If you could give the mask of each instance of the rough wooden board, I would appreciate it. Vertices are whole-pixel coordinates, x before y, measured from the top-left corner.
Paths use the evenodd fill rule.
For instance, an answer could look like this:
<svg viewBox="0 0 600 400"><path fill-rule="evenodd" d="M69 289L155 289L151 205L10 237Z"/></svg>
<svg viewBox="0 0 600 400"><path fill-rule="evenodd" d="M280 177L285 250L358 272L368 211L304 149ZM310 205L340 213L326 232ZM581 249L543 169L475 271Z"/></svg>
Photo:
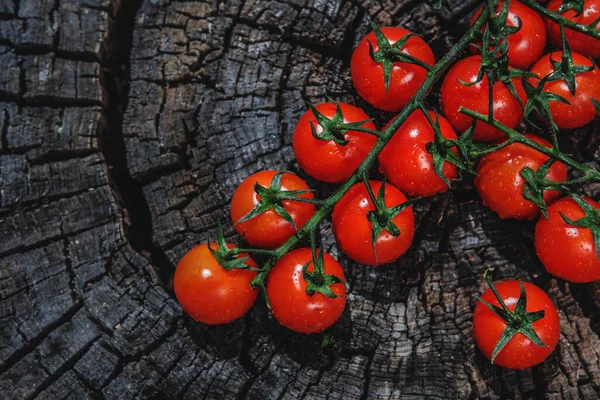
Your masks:
<svg viewBox="0 0 600 400"><path fill-rule="evenodd" d="M228 215L227 204L236 185L250 173L267 168L297 169L290 146L293 127L308 101L319 102L327 95L364 106L381 123L390 117L367 106L352 90L348 69L352 47L367 32L366 15L381 23L401 24L425 36L440 57L458 36L476 1L453 1L438 15L420 1L312 1L308 0L203 2L165 1L24 0L0 3L0 207L0 396L12 399L45 398L265 398L508 398L597 399L600 395L600 297L598 285L571 285L549 278L532 252L532 223L501 221L482 206L467 182L451 193L428 200L417 207L418 231L412 250L395 265L370 270L350 262L338 251L326 222L321 229L325 246L346 268L350 294L348 307L333 331L335 343L323 351L318 337L299 336L280 327L259 302L244 319L222 327L205 327L184 316L172 296L169 280L177 260ZM557 352L543 365L521 373L492 367L475 348L470 333L475 296L486 288L480 276L487 266L497 266L499 279L516 278L531 280L547 290L560 309L562 336ZM573 153L588 160L600 160L597 128L573 134ZM322 198L333 189L310 180ZM598 193L598 187L590 184L587 192ZM227 224L227 235L233 239L233 229Z"/></svg>

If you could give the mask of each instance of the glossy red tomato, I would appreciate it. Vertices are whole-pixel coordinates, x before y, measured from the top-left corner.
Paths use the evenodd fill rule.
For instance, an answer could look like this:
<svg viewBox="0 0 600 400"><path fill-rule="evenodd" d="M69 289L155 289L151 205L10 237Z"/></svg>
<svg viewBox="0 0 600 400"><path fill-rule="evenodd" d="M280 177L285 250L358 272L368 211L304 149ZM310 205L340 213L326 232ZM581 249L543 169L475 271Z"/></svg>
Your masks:
<svg viewBox="0 0 600 400"><path fill-rule="evenodd" d="M292 144L299 166L311 176L322 181L332 183L340 183L349 178L375 145L376 137L370 134L354 131L346 131L343 135L345 140L349 142L345 145L341 145L332 140L320 140L313 137L311 127L311 121L318 134L322 134L323 129L310 109L300 119L295 129ZM343 103L338 103L341 109L344 123L352 123L370 120L362 109ZM314 107L328 119L333 119L336 114L337 109L334 103L326 102ZM364 123L361 127L373 130L377 129L371 121Z"/></svg>
<svg viewBox="0 0 600 400"><path fill-rule="evenodd" d="M207 324L222 324L230 322L244 315L254 303L258 292L250 287L250 282L256 275L255 271L236 269L228 271L224 269L210 252L207 244L200 244L191 249L180 261L177 266L174 277L174 289L177 299L186 313L190 315L194 320ZM256 263L250 258L245 262L249 267L257 268ZM241 253L238 258L248 257L248 254ZM210 248L217 249L216 243L212 243ZM234 245L226 244L231 249Z"/></svg>
<svg viewBox="0 0 600 400"><path fill-rule="evenodd" d="M455 129L459 132L465 132L470 126L473 119L459 112L461 106L488 116L489 93L487 75L481 81L471 86L464 86L459 80L466 82L476 82L481 62L481 56L471 56L461 60L451 68L443 82L441 92L441 103L444 114ZM494 116L497 121L511 128L515 128L523 119L523 110L517 99L512 95L504 83L498 82L493 86L494 108ZM487 141L505 138L502 132L478 120L474 132L474 139L480 141ZM527 98L520 79L511 78L524 106L526 104Z"/></svg>
<svg viewBox="0 0 600 400"><path fill-rule="evenodd" d="M372 246L372 224L368 219L367 213L376 209L372 201L371 201L364 182L353 186L336 205L332 214L333 232L342 250L351 258L363 264L374 266L389 263L397 259L407 251L413 240L415 228L415 222L412 207L407 208L396 216L392 220L401 232L399 236L394 237L385 229L376 240L377 258ZM394 186L386 184L384 197L386 206L390 208L406 202L407 198ZM377 196L382 183L377 181L370 181L373 192Z"/></svg>
<svg viewBox="0 0 600 400"><path fill-rule="evenodd" d="M560 129L572 129L582 127L586 125L594 119L597 115L591 99L600 99L600 69L595 65L591 72L580 73L575 77L576 87L575 95L572 95L566 82L562 80L558 80L547 82L544 86L544 91L554 93L565 98L571 104L566 104L554 101L550 101L550 110L554 121ZM541 78L547 76L555 71L550 61L550 57L555 61L560 62L562 58L562 52L558 51L544 56L532 67L531 72ZM594 65L590 59L578 53L572 53L573 61L577 66L590 66ZM535 86L538 82L534 77L531 81Z"/></svg>
<svg viewBox="0 0 600 400"><path fill-rule="evenodd" d="M380 48L374 32L371 32L362 39L352 54L351 63L351 72L353 84L360 96L376 108L388 111L400 111L416 93L425 80L427 72L423 67L403 62L394 62L387 94L384 82L384 69L382 63L375 62L370 56L369 41L373 47L374 52L378 52ZM435 57L429 45L419 37L415 36L410 38L402 48L402 52L417 58L426 63L431 65L435 64ZM391 45L395 43L411 32L399 27L383 27L381 30Z"/></svg>
<svg viewBox="0 0 600 400"><path fill-rule="evenodd" d="M600 57L600 40L567 28L565 34L572 51L576 52L589 57L596 58ZM560 14L564 17L574 22L584 25L589 26L600 17L600 0L584 0L583 12L578 15L577 11L572 8ZM562 48L562 40L559 25L548 19L546 21L551 44L557 48ZM556 12L563 4L564 0L553 0L548 3L547 8L551 11ZM600 31L600 21L594 26Z"/></svg>
<svg viewBox="0 0 600 400"><path fill-rule="evenodd" d="M261 185L268 188L278 171L269 170L255 173L244 180L235 191L231 200L230 213L238 233L251 245L257 247L271 249L278 247L287 241L290 237L296 233L296 229L272 209L241 223L236 222L250 212L259 202L261 198L254 190L254 186L257 182ZM298 230L314 215L316 207L312 204L296 201L282 201L283 206L290 215ZM282 178L281 191L309 190L308 186L304 180L291 173L284 173ZM299 196L303 198L313 199L314 195L310 192Z"/></svg>
<svg viewBox="0 0 600 400"><path fill-rule="evenodd" d="M521 172L526 166L536 171L547 161L549 157L523 144L514 143L495 152L482 157L477 167L477 175L475 179L475 183L484 204L496 212L502 218L532 219L539 215L539 208L533 203L523 198L523 191L525 184L525 179L521 176ZM563 163L555 162L550 168L545 178L555 182L567 180L567 168ZM560 191L548 190L544 192L544 199L547 205L560 195ZM553 147L549 142L537 136L530 134L523 134L527 137L541 145L550 148Z"/></svg>
<svg viewBox="0 0 600 400"><path fill-rule="evenodd" d="M283 256L270 272L266 286L267 294L271 304L273 315L281 325L298 332L307 333L315 333L325 330L336 322L342 314L346 304L346 289L344 283L335 283L330 286L332 291L337 297L331 298L317 291L311 297L306 293L307 283L303 276L303 266L310 262L308 272L314 272L314 265L310 248L302 248L290 252ZM343 282L345 281L344 273L340 264L328 254L324 253L324 273L334 275Z"/></svg>
<svg viewBox="0 0 600 400"><path fill-rule="evenodd" d="M427 144L434 141L435 134L433 129L422 111L418 110L411 114L398 130L380 154L379 159L380 166L379 170L386 176L391 183L409 196L428 196L447 191L448 186L436 173L433 167L433 158L426 148ZM443 117L439 115L439 120L442 136L448 139L458 139L449 122ZM457 178L457 170L455 165L445 162L443 169L444 175L449 179ZM436 120L435 112L429 111L432 121Z"/></svg>
<svg viewBox="0 0 600 400"><path fill-rule="evenodd" d="M521 69L527 69L533 65L543 54L546 43L546 29L543 18L535 11L514 0L510 2L508 10L507 25L515 27L521 22L521 29L512 34L508 38L508 54L510 66ZM482 8L479 8L471 20L472 26L481 12ZM497 16L502 9L505 1L500 1L496 10ZM474 54L480 54L480 51L473 47L472 48Z"/></svg>
<svg viewBox="0 0 600 400"><path fill-rule="evenodd" d="M548 272L553 275L571 282L584 283L600 280L600 263L597 254L590 228L578 227L567 224L560 215L561 213L575 222L584 217L585 213L577 203L571 198L562 198L551 205L548 209L549 220L541 217L536 226L535 237L535 246L537 254ZM595 209L600 208L600 204L592 199L584 198Z"/></svg>
<svg viewBox="0 0 600 400"><path fill-rule="evenodd" d="M532 327L546 347L539 346L533 342L522 333L517 333L512 338L497 355L494 361L495 365L513 369L524 369L537 365L546 359L552 352L558 343L560 332L560 324L556 308L552 301L542 289L528 282L522 282L526 292L527 300L525 311L530 312L544 310L545 314L543 318L533 322ZM473 336L478 347L488 359L490 359L498 341L507 327L507 322L478 300L473 317ZM496 288L509 310L513 312L520 296L520 286L518 280L510 280L497 283ZM493 294L491 289L487 289L480 298L493 305L500 307L500 304Z"/></svg>

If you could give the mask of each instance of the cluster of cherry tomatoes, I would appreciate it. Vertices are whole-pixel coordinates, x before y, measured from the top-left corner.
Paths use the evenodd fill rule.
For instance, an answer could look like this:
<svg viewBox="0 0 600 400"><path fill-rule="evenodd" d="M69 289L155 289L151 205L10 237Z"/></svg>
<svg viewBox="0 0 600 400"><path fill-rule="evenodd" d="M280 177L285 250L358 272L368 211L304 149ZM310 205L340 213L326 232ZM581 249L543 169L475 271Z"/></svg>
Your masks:
<svg viewBox="0 0 600 400"><path fill-rule="evenodd" d="M387 182L369 180L352 186L334 207L332 217L333 233L343 253L359 263L373 266L389 263L401 257L411 245L416 226L408 197L426 197L449 190L447 182L458 177L457 167L446 160L441 171L436 171L429 145L435 139L434 119L443 138L454 140L474 123L472 118L458 111L461 106L487 115L490 93L486 76L480 77L481 47L472 47L473 55L461 59L448 71L441 88L442 116L432 111L417 109L407 118L378 156L379 168ZM497 364L513 368L525 368L541 362L554 350L559 338L558 312L549 297L536 285L507 280L492 286L482 295L474 313L474 339L485 355ZM298 332L311 333L323 331L339 319L346 304L345 272L333 256L313 248L301 248L286 253L270 270L264 286L273 315L283 325ZM241 317L253 304L258 292L249 285L261 271L249 255L224 242L198 245L181 259L174 276L174 291L184 310L196 320L208 324L226 323ZM352 81L359 95L375 107L387 111L400 111L408 104L427 78L427 65L435 65L434 53L423 39L400 27L383 27L365 36L357 46L351 58ZM375 125L362 109L348 104L329 102L314 106L300 118L293 135L293 148L299 165L309 176L328 183L342 183L352 176L378 142ZM248 244L259 249L278 249L318 212L314 195L304 180L288 171L260 171L243 181L233 195L230 212L235 228ZM549 273L572 282L588 282L600 279L600 266L590 226L575 223L600 207L593 199L561 198L558 190L546 190L542 195L548 207L548 218L540 218L536 228L535 248ZM562 45L559 27L515 0L508 6L507 25L521 28L507 37L509 66L531 71L527 78L513 77L514 91L502 81L493 83L493 118L511 129L522 123L527 96L522 79L534 84L555 71L564 56L560 50L544 55L548 36L553 47ZM513 143L481 158L477 166L475 184L485 204L504 218L535 219L540 213L538 206L522 197L525 181L520 173L527 167L537 172L550 158L525 144ZM574 93L564 80L551 80L544 85L542 91L564 97L569 102L550 101L550 113L560 129L582 128L596 117L592 99L600 99L600 71L591 58L600 57L600 41L567 29L565 34L573 51L572 60L576 66L590 67L576 75ZM583 14L568 9L562 15L582 24L590 24L600 16L600 0L586 0ZM504 133L478 120L472 132L475 141L502 141ZM567 166L557 161L548 168L546 180L559 182L567 180ZM547 140L526 132L525 136L543 146L552 147ZM243 262L243 268L223 268L223 260ZM547 8L558 11L564 0L551 0ZM397 62L398 53L406 55L414 62Z"/></svg>

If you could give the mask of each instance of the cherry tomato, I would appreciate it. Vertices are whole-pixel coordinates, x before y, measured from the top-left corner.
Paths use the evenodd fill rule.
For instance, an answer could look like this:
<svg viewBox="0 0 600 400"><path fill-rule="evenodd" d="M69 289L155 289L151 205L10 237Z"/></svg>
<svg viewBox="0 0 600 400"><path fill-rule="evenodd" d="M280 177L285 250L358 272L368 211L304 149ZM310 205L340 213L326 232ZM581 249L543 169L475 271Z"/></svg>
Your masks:
<svg viewBox="0 0 600 400"><path fill-rule="evenodd" d="M595 59L600 57L600 40L576 31L566 28L565 34L572 51L576 52ZM584 0L583 10L579 15L575 9L569 9L560 15L574 22L584 25L589 26L600 17L600 0ZM547 18L546 22L551 44L557 48L562 48L562 40L559 25ZM557 12L564 2L563 0L553 0L549 2L547 7L550 11ZM600 21L594 26L600 31Z"/></svg>
<svg viewBox="0 0 600 400"><path fill-rule="evenodd" d="M468 82L476 82L481 62L481 56L471 56L461 60L451 68L443 82L441 92L441 103L445 116L458 132L465 132L471 125L473 118L458 112L461 106L488 116L489 93L488 88L488 80L486 76L479 82L471 86L465 86L459 81ZM506 85L501 82L496 82L493 87L494 109L494 116L497 121L511 128L515 128L523 119L523 110L517 99L512 95ZM502 132L478 120L474 132L474 140L489 141L506 137ZM520 78L511 78L516 90L524 106L527 100Z"/></svg>
<svg viewBox="0 0 600 400"><path fill-rule="evenodd" d="M536 12L530 8L525 6L517 1L513 0L509 4L507 19L507 25L515 27L519 25L520 19L522 28L508 37L508 54L510 66L521 69L527 69L533 65L543 54L546 42L546 29L543 18ZM480 7L474 15L470 24L473 25L475 21L480 14L483 7ZM505 1L500 1L496 10L497 16L501 11ZM480 51L473 46L471 51L475 54L480 54Z"/></svg>
<svg viewBox="0 0 600 400"><path fill-rule="evenodd" d="M270 249L277 248L288 240L297 230L272 209L241 223L236 222L250 212L262 199L254 190L255 182L268 188L278 171L270 170L257 172L244 180L238 187L234 193L231 201L230 214L237 232L252 246ZM316 207L312 204L296 201L282 201L283 208L288 212L298 230L314 215ZM284 173L282 178L281 191L309 190L308 186L304 180L291 173ZM314 195L310 192L298 196L302 198L313 199Z"/></svg>
<svg viewBox="0 0 600 400"><path fill-rule="evenodd" d="M600 264L590 228L578 227L567 224L560 215L561 213L575 222L584 217L585 213L577 203L571 198L561 198L548 207L548 219L540 218L536 226L535 237L535 246L537 254L548 272L553 275L571 282L584 283L600 280ZM584 198L595 209L600 208L600 204L592 199Z"/></svg>
<svg viewBox="0 0 600 400"><path fill-rule="evenodd" d="M360 96L376 108L388 111L399 111L408 103L422 85L426 78L427 72L423 67L403 62L394 62L387 94L386 92L384 77L384 69L382 63L375 62L370 55L369 42L373 47L373 51L377 53L380 49L375 33L371 32L362 39L352 54L351 63L351 74L353 83ZM414 57L430 65L435 65L435 57L429 45L421 38L413 35L402 48L402 52ZM384 27L380 29L391 45L412 32L399 27Z"/></svg>
<svg viewBox="0 0 600 400"><path fill-rule="evenodd" d="M244 315L254 303L258 292L250 287L250 283L256 275L256 271L237 269L228 271L224 269L210 252L207 244L200 244L191 249L178 263L174 277L174 289L177 299L186 313L196 321L208 324L222 324L230 322ZM250 258L245 262L249 267L257 268L256 263ZM217 243L211 243L211 248L217 250ZM241 253L238 258L248 257L246 253ZM228 248L233 248L233 244L227 244Z"/></svg>
<svg viewBox="0 0 600 400"><path fill-rule="evenodd" d="M414 111L396 132L379 156L380 170L394 186L398 187L402 192L412 196L427 196L448 191L448 186L436 173L433 167L433 158L426 148L427 144L434 141L435 133L427 119L421 110ZM458 139L449 122L443 117L439 115L439 120L442 136L448 139ZM443 173L449 179L457 178L457 170L454 164L444 162ZM435 112L429 111L432 121L436 120Z"/></svg>
<svg viewBox="0 0 600 400"><path fill-rule="evenodd" d="M574 64L580 66L595 66L592 71L577 74L575 78L575 95L572 95L566 82L562 80L558 80L547 82L544 86L544 92L549 92L554 93L565 98L571 105L553 101L550 102L550 110L554 121L560 129L572 129L582 127L586 125L596 117L596 113L591 99L600 99L600 69L593 64L592 60L580 54L573 52L572 56ZM532 67L531 72L541 78L547 76L555 71L555 70L549 59L559 62L562 60L562 52L558 51L544 56ZM532 84L537 85L537 79L531 79Z"/></svg>
<svg viewBox="0 0 600 400"><path fill-rule="evenodd" d="M536 171L547 161L549 157L521 143L513 143L495 152L482 157L477 167L477 175L475 179L475 183L484 204L496 212L502 218L532 219L539 215L539 208L533 203L523 198L523 191L525 184L525 179L521 176L521 172L526 166ZM555 182L567 180L567 168L563 163L555 162L550 168L545 178ZM547 205L560 195L560 191L546 190L544 194L544 199ZM537 136L530 134L523 134L528 138L545 147L552 148L551 143Z"/></svg>
<svg viewBox="0 0 600 400"><path fill-rule="evenodd" d="M314 272L314 265L310 248L302 248L290 252L283 256L270 272L266 285L267 295L270 301L273 314L280 324L292 330L303 333L315 333L325 330L336 322L342 314L346 304L346 289L344 283L335 283L330 286L332 291L337 297L331 298L318 291L311 296L306 293L307 283L303 276L303 266L310 262L307 271ZM328 254L324 253L324 273L334 275L343 282L345 281L344 273L340 264Z"/></svg>
<svg viewBox="0 0 600 400"><path fill-rule="evenodd" d="M516 333L497 355L494 361L495 365L513 369L524 369L537 365L546 359L552 352L558 343L560 332L560 324L556 308L552 301L542 289L528 282L523 282L526 294L526 313L544 310L544 317L530 324L541 340L547 347L538 346L522 333ZM507 327L506 321L496 314L480 301L478 301L473 316L473 336L478 347L489 360L498 342ZM495 284L497 291L510 311L514 311L520 295L520 286L518 280L509 280ZM480 298L493 305L500 307L500 304L493 294L491 289L487 289Z"/></svg>
<svg viewBox="0 0 600 400"><path fill-rule="evenodd" d="M353 186L336 205L332 214L333 232L340 247L349 257L360 263L374 266L389 263L397 259L407 251L413 240L415 228L415 222L412 207L407 208L392 219L392 221L400 231L400 235L396 237L392 236L387 230L383 230L376 241L377 257L372 246L372 224L368 219L368 212L376 209L370 198L364 183L360 183ZM384 192L385 205L389 208L405 203L407 198L394 186L387 184ZM376 197L383 182L371 181L371 187Z"/></svg>
<svg viewBox="0 0 600 400"><path fill-rule="evenodd" d="M324 131L310 109L300 119L295 129L293 137L293 147L299 166L311 176L319 180L330 183L341 183L348 179L376 144L376 137L367 133L352 131L346 131L343 135L345 140L349 142L345 145L339 144L332 140L319 140L312 136L311 121L319 135ZM368 121L360 127L375 130L376 128L362 109L343 103L338 103L341 109L344 123ZM337 109L334 103L328 102L317 105L315 108L327 118L334 119Z"/></svg>

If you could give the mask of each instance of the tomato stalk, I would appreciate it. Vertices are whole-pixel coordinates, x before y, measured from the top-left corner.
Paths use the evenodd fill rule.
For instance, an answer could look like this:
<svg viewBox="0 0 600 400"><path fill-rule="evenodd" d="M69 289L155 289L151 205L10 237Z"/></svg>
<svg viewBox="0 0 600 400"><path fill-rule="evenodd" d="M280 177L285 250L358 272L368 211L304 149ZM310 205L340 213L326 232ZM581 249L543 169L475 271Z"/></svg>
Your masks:
<svg viewBox="0 0 600 400"><path fill-rule="evenodd" d="M448 53L436 64L429 68L426 79L413 98L399 114L392 120L387 129L376 135L378 139L372 150L348 180L343 183L330 197L322 201L319 208L310 220L301 228L285 243L274 251L274 255L266 263L251 283L252 287L260 288L264 291L266 278L276 262L290 250L304 237L309 233L316 230L321 222L331 213L335 205L350 188L360 181L362 177L367 173L375 163L379 154L391 139L393 135L414 111L418 109L427 96L434 85L454 61L477 37L477 33L481 30L489 15L489 10L485 7L474 23Z"/></svg>
<svg viewBox="0 0 600 400"><path fill-rule="evenodd" d="M510 128L487 116L469 109L461 107L459 111L478 120L484 122L501 131L506 135L509 143L521 143L535 150L548 156L557 161L561 162L574 169L583 173L583 177L579 178L579 182L596 181L600 182L600 172L576 161L553 146L552 148L543 146L528 138L522 134ZM490 150L485 150L484 155L497 149ZM479 155L476 151L475 153Z"/></svg>
<svg viewBox="0 0 600 400"><path fill-rule="evenodd" d="M553 21L559 23L563 23L565 27L598 39L600 39L600 30L595 28L596 23L592 24L592 26L587 26L582 24L576 23L568 19L563 17L559 14L551 11L542 5L536 0L520 0L521 3L534 10Z"/></svg>

